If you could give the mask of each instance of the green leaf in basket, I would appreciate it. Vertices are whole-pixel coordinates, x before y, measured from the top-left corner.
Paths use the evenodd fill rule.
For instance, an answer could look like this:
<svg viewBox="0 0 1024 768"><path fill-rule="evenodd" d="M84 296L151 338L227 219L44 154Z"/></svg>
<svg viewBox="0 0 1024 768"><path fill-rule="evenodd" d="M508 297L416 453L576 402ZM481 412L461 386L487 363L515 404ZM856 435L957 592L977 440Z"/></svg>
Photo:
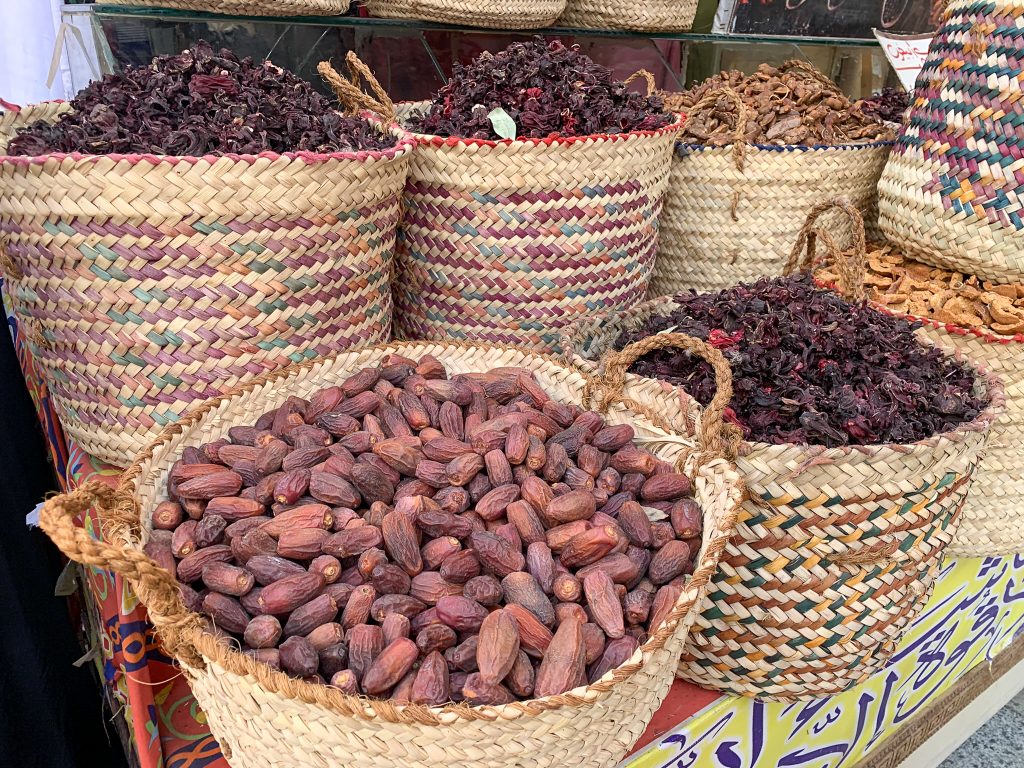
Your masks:
<svg viewBox="0 0 1024 768"><path fill-rule="evenodd" d="M514 120L511 117L503 108L499 107L491 111L488 115L488 117L496 134L504 139L515 139L517 135L517 127Z"/></svg>

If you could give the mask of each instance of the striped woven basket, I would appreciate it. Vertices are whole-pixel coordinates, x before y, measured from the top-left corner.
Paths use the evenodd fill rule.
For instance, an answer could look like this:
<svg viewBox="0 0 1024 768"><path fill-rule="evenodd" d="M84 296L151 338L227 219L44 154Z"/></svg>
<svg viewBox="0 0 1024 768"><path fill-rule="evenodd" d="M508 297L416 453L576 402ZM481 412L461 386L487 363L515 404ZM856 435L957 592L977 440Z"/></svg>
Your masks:
<svg viewBox="0 0 1024 768"><path fill-rule="evenodd" d="M236 15L259 16L296 16L339 15L348 10L350 4L349 0L108 0L112 5L127 5L141 7L158 7Z"/></svg>
<svg viewBox="0 0 1024 768"><path fill-rule="evenodd" d="M644 32L683 32L691 30L699 0L569 0L559 20L559 26L586 29L630 30Z"/></svg>
<svg viewBox="0 0 1024 768"><path fill-rule="evenodd" d="M398 278L394 286L396 337L408 339L464 339L521 345L544 351L558 342L558 329L598 310L630 307L644 297L654 263L658 223L677 123L657 131L558 139L489 141L419 135L406 189L405 212L398 248Z"/></svg>
<svg viewBox="0 0 1024 768"><path fill-rule="evenodd" d="M485 28L522 30L549 26L555 22L565 7L565 0L512 0L508 2L497 3L486 0L365 0L365 5L372 16L384 18L412 19L439 23L456 24Z"/></svg>
<svg viewBox="0 0 1024 768"><path fill-rule="evenodd" d="M736 531L724 554L681 661L678 675L699 685L744 695L778 699L811 697L841 692L886 666L908 624L925 608L944 551L956 533L962 507L984 449L988 433L1005 400L999 379L979 369L979 382L993 402L977 420L954 431L911 444L833 448L741 442L738 446L737 467L747 490ZM678 334L657 334L607 358L621 332L639 329L651 315L668 316L676 306L670 298L660 298L618 314L608 313L581 322L565 334L562 345L581 367L602 371L606 381L624 380L627 388L653 380L623 373L642 353L674 344ZM691 442L701 427L702 407L681 389L659 381L662 392L656 413L673 428L642 442L651 450Z"/></svg>
<svg viewBox="0 0 1024 768"><path fill-rule="evenodd" d="M388 340L392 307L390 283L394 245L412 140L402 136L394 148L379 152L307 153L181 157L146 155L0 157L0 263L12 303L67 433L94 457L121 466L188 406L262 372L323 355L346 346Z"/></svg>
<svg viewBox="0 0 1024 768"><path fill-rule="evenodd" d="M879 184L880 227L887 238L918 260L1004 283L1024 283L1024 178L1020 170L1020 144L1024 129L1024 105L1019 84L1024 75L1024 27L1020 26L1024 8L1023 0L950 0L919 77L909 117Z"/></svg>
<svg viewBox="0 0 1024 768"><path fill-rule="evenodd" d="M271 374L202 405L164 432L123 475L116 492L95 484L49 501L41 514L41 526L70 558L123 574L144 603L166 649L177 659L226 757L235 768L276 768L287 765L429 768L448 763L464 768L543 767L606 768L616 765L643 730L668 691L686 636L734 523L741 494L736 473L728 462L705 455L693 463L695 496L705 512L704 538L696 569L669 617L631 659L594 684L559 695L501 706L405 706L344 695L337 689L293 679L224 645L203 629L199 616L183 608L174 579L141 552L149 533L152 511L164 496L167 473L184 448L223 435L233 423L250 423L254 415L280 405L290 395L305 396L383 358L390 351L415 358L430 354L443 361L450 372L484 371L503 366L525 367L534 371L541 386L555 399L579 404L588 380L582 373L551 358L513 349L454 343L396 343L338 355ZM73 515L97 500L102 502L105 541L95 541L71 522ZM619 402L608 410L609 424L631 423L642 432L645 422ZM623 397L641 404L658 397L658 386L643 382L626 390ZM673 462L679 456L680 446L664 446L659 455Z"/></svg>

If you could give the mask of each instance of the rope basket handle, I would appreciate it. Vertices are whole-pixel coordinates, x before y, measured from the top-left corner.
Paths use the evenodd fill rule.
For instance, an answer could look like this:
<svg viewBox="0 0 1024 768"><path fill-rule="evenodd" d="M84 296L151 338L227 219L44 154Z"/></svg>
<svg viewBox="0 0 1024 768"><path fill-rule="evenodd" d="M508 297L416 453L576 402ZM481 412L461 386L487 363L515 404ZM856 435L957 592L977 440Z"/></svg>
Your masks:
<svg viewBox="0 0 1024 768"><path fill-rule="evenodd" d="M603 376L596 382L602 391L598 399L598 410L604 412L613 401L621 400L627 371L630 365L649 352L661 349L674 348L686 351L702 359L710 364L715 375L716 393L703 412L698 438L700 452L713 456L734 459L738 450L740 439L737 428L724 422L724 414L732 398L733 390L731 369L728 362L720 351L702 340L681 333L666 333L653 335L629 345L617 352L608 352L601 361ZM638 408L639 404L631 403L632 408L651 419L645 408Z"/></svg>
<svg viewBox="0 0 1024 768"><path fill-rule="evenodd" d="M737 114L733 147L734 162L738 171L744 171L746 144L745 138L747 123L750 116L748 108L735 90L727 86L723 86L709 91L689 109L688 115L692 115L702 108L713 106L720 97L724 96L732 100L737 106Z"/></svg>
<svg viewBox="0 0 1024 768"><path fill-rule="evenodd" d="M785 62L779 69L783 72L795 71L805 73L822 84L832 89L838 89L837 84L808 61L797 59L792 59Z"/></svg>
<svg viewBox="0 0 1024 768"><path fill-rule="evenodd" d="M40 513L40 526L47 535L70 560L114 572L129 582L139 598L150 610L150 616L168 652L194 668L205 669L205 662L190 638L202 627L199 615L188 612L181 599L177 583L171 574L143 552L106 541L94 539L82 528L75 525L74 518L93 506L102 509L113 509L120 501L118 491L99 481L93 480L67 494L52 497L46 501Z"/></svg>
<svg viewBox="0 0 1024 768"><path fill-rule="evenodd" d="M865 284L867 258L865 229L862 215L847 197L837 196L819 203L812 207L800 231L783 271L787 276L797 272L812 272L815 262L816 241L820 239L839 273L841 294L848 301L858 303L865 298ZM854 235L853 251L846 253L840 248L831 234L816 224L823 214L833 210L839 210L845 213L850 219Z"/></svg>
<svg viewBox="0 0 1024 768"><path fill-rule="evenodd" d="M320 62L317 69L322 78L330 85L346 114L357 114L362 110L368 110L378 115L388 124L396 123L396 113L394 103L366 64L360 60L353 50L346 54L346 62L349 73L349 80L339 74L328 61ZM362 87L363 83L372 91L376 98L365 92Z"/></svg>
<svg viewBox="0 0 1024 768"><path fill-rule="evenodd" d="M653 74L646 70L641 69L628 76L623 82L624 86L627 86L636 80L642 78L645 82L647 86L647 96L649 97L655 93L656 89L656 83Z"/></svg>

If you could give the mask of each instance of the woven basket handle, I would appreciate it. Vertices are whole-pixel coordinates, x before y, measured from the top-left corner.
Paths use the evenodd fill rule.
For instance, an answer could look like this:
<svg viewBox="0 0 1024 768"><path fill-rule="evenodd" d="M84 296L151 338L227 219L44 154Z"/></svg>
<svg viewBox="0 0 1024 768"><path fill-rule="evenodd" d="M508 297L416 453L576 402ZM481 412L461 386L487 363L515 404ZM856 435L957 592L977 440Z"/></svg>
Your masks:
<svg viewBox="0 0 1024 768"><path fill-rule="evenodd" d="M168 652L197 669L205 669L205 662L190 639L202 626L199 616L187 610L181 600L177 583L172 575L143 552L90 537L84 529L75 525L74 517L94 506L104 509L113 509L120 500L117 491L102 482L94 480L71 492L48 499L40 512L40 527L68 558L76 562L114 572L127 580L149 611L149 617L160 634L164 646Z"/></svg>
<svg viewBox="0 0 1024 768"><path fill-rule="evenodd" d="M630 85L633 81L643 78L647 86L647 95L648 97L654 94L656 90L656 82L653 74L646 70L640 69L629 76L622 82L626 86Z"/></svg>
<svg viewBox="0 0 1024 768"><path fill-rule="evenodd" d="M785 266L783 274L790 275L797 271L811 272L815 264L816 241L820 239L824 244L829 258L833 261L840 276L840 287L843 297L849 301L857 303L865 299L866 257L866 237L862 215L847 197L834 197L813 206L799 233L793 249ZM830 233L817 225L819 218L825 213L832 210L841 210L850 218L854 235L854 245L851 253L843 253Z"/></svg>
<svg viewBox="0 0 1024 768"><path fill-rule="evenodd" d="M746 144L746 129L749 116L749 111L739 94L733 89L727 86L723 86L709 91L691 107L688 114L692 115L700 109L713 106L720 97L724 96L732 100L737 106L737 114L733 147L733 156L736 167L740 172L744 170Z"/></svg>
<svg viewBox="0 0 1024 768"><path fill-rule="evenodd" d="M836 83L815 67L808 61L797 59L793 59L784 63L779 69L784 72L795 71L805 73L822 84L832 89L838 89Z"/></svg>
<svg viewBox="0 0 1024 768"><path fill-rule="evenodd" d="M719 350L701 340L677 332L653 335L629 345L617 352L608 352L602 360L603 375L598 383L602 391L599 401L599 410L605 410L612 401L621 399L628 367L646 354L657 349L674 348L685 350L709 363L714 371L717 391L708 406L704 409L698 439L701 452L718 457L735 458L740 438L735 427L724 424L724 413L732 398L733 391L731 369L728 362ZM640 404L630 403L631 407L656 422Z"/></svg>
<svg viewBox="0 0 1024 768"><path fill-rule="evenodd" d="M349 79L346 79L337 72L327 60L318 64L318 72L332 89L347 114L356 114L362 110L368 110L378 115L388 124L396 123L396 113L394 103L369 68L352 50L346 56L346 62L349 72ZM377 98L365 92L362 87L364 82Z"/></svg>

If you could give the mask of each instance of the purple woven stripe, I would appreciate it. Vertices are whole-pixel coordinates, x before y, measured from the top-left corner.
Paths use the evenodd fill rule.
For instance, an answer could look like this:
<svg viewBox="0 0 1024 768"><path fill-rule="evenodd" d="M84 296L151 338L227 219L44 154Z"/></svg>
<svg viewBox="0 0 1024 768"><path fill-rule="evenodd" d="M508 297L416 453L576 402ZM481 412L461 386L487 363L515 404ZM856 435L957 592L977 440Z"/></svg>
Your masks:
<svg viewBox="0 0 1024 768"><path fill-rule="evenodd" d="M597 221L604 222L607 217L616 216L625 221L636 217L645 218L651 216L651 209L657 201L652 201L647 195L641 195L634 200L601 202L588 199L554 208L531 211L502 208L473 201L465 205L430 199L413 201L408 207L406 218L412 215L418 215L434 221L438 219L460 225L477 226L490 223L496 226L504 226L517 231L534 226L549 225L554 228L567 224L593 225ZM513 212L524 221L505 221L500 214ZM614 206L615 210L613 214L608 213L608 205Z"/></svg>
<svg viewBox="0 0 1024 768"><path fill-rule="evenodd" d="M422 196L438 200L463 200L479 205L510 206L558 201L597 201L601 199L627 195L643 190L644 186L639 180L629 180L617 183L593 185L593 191L601 190L598 194L589 194L581 188L554 190L543 190L535 192L487 193L487 203L480 203L471 192L457 192L445 186L437 186L420 182L411 177L406 186L407 196Z"/></svg>

